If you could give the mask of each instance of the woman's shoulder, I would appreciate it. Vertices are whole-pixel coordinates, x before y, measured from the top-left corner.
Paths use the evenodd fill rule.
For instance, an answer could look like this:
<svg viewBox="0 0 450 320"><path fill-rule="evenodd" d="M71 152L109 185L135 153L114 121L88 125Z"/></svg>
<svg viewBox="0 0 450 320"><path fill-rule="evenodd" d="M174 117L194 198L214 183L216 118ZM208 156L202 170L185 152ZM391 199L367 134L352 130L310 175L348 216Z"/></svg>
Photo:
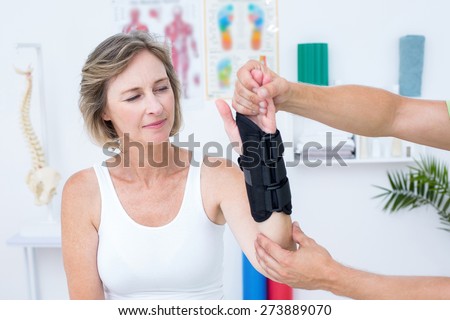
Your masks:
<svg viewBox="0 0 450 320"><path fill-rule="evenodd" d="M85 219L91 223L97 228L99 224L99 217L98 213L100 212L101 205L99 188L94 168L89 168L77 172L68 178L64 186L62 195L61 214L63 219L67 222L76 219L76 221L81 221L78 219Z"/></svg>
<svg viewBox="0 0 450 320"><path fill-rule="evenodd" d="M87 168L79 171L71 175L67 180L64 185L63 194L68 195L72 195L72 194L81 196L85 195L86 196L92 196L98 189L98 184L95 172L93 167Z"/></svg>

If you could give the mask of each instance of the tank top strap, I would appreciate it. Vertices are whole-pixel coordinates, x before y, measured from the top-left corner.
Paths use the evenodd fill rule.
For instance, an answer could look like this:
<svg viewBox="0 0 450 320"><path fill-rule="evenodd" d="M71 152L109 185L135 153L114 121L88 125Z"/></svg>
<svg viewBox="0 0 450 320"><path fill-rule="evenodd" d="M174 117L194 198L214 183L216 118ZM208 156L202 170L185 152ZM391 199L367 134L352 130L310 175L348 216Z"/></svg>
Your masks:
<svg viewBox="0 0 450 320"><path fill-rule="evenodd" d="M203 161L201 157L197 156L193 152L191 160L189 170L188 179L186 185L185 195L187 199L192 199L189 202L191 206L192 212L195 212L207 219L206 212L204 211L202 198L201 193L201 167Z"/></svg>
<svg viewBox="0 0 450 320"><path fill-rule="evenodd" d="M101 234L104 227L104 225L114 224L117 218L127 213L123 209L122 205L118 197L115 189L107 166L103 164L95 164L93 167L96 174L99 186L100 192L101 202L100 223L98 232Z"/></svg>
<svg viewBox="0 0 450 320"><path fill-rule="evenodd" d="M115 190L114 189L111 178L109 174L108 167L107 167L102 164L95 164L93 167L96 174L99 186L101 198L102 207L107 203L114 199Z"/></svg>

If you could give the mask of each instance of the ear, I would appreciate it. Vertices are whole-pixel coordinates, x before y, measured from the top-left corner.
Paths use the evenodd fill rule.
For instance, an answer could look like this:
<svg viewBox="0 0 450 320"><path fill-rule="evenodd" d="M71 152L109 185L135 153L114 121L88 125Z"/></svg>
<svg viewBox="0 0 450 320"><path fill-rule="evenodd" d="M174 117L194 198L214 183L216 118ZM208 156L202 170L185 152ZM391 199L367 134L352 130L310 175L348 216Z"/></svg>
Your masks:
<svg viewBox="0 0 450 320"><path fill-rule="evenodd" d="M111 116L110 118L109 112L107 108L105 108L102 114L102 119L105 121L111 121Z"/></svg>

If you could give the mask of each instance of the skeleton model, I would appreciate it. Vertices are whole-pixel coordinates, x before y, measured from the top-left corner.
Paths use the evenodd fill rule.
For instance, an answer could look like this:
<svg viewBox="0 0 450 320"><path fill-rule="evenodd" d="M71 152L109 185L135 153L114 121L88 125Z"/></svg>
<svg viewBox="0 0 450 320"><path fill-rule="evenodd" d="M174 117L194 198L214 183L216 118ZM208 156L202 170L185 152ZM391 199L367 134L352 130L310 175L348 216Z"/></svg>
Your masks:
<svg viewBox="0 0 450 320"><path fill-rule="evenodd" d="M23 71L16 68L16 73L26 76L27 86L23 99L20 112L21 112L21 125L31 153L33 166L26 178L26 183L35 196L35 205L44 205L49 203L56 192L56 188L60 178L60 174L46 165L45 156L41 145L33 129L30 119L30 104L32 88L32 69L30 69Z"/></svg>

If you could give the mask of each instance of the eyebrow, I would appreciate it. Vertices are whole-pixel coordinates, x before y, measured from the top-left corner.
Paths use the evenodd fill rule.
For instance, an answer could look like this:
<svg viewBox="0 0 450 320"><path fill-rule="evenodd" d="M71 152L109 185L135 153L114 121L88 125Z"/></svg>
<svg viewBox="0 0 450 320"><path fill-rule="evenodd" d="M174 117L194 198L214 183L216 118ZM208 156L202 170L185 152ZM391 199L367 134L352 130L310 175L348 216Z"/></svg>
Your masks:
<svg viewBox="0 0 450 320"><path fill-rule="evenodd" d="M127 93L139 90L142 87L134 87L132 88L124 90L126 91L121 92L121 95L123 95ZM164 81L169 80L168 76L163 78L159 79L154 82L153 84L157 84Z"/></svg>

